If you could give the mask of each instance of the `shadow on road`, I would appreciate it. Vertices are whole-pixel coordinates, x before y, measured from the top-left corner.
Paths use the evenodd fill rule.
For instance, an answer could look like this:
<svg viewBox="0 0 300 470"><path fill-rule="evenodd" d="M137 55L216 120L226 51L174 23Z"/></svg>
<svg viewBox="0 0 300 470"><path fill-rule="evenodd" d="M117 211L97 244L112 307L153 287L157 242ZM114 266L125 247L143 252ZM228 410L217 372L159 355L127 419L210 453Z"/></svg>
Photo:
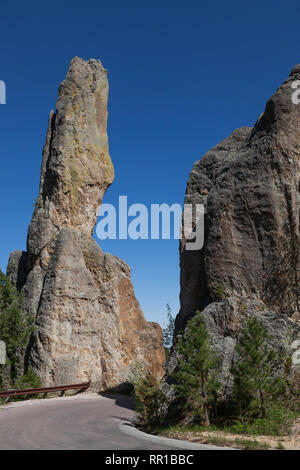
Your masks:
<svg viewBox="0 0 300 470"><path fill-rule="evenodd" d="M116 405L121 407L124 408L134 411L134 397L133 397L129 395L124 395L116 393L110 393L101 393L98 395L112 399Z"/></svg>

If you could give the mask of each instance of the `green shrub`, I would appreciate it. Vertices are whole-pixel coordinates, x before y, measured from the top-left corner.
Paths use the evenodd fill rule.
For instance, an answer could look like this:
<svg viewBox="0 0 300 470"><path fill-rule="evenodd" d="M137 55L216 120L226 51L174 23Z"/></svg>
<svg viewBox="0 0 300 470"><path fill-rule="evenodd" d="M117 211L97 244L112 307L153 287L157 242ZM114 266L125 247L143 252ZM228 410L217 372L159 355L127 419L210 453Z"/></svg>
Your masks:
<svg viewBox="0 0 300 470"><path fill-rule="evenodd" d="M285 450L285 448L283 444L281 443L283 442L278 441L277 449L280 450Z"/></svg>
<svg viewBox="0 0 300 470"><path fill-rule="evenodd" d="M18 378L15 383L14 388L22 390L30 388L40 388L41 386L41 379L36 375L32 368L28 369L27 373ZM10 401L19 401L26 400L28 397L25 395L22 396L12 397L11 396ZM29 398L34 399L39 398L39 395L33 395Z"/></svg>
<svg viewBox="0 0 300 470"><path fill-rule="evenodd" d="M149 374L135 385L136 409L140 418L140 423L146 428L154 427L161 424L161 420L160 407L165 397L159 387L159 383Z"/></svg>
<svg viewBox="0 0 300 470"><path fill-rule="evenodd" d="M254 419L250 422L246 422L238 421L230 427L230 432L242 434L263 435L283 436L289 434L292 424L299 414L296 409L292 409L288 403L281 403L275 402L267 408L266 416L262 418L258 418Z"/></svg>
<svg viewBox="0 0 300 470"><path fill-rule="evenodd" d="M36 375L32 368L29 368L26 374L25 374L17 380L16 384L16 388L18 389L37 388L41 387L41 381L40 377Z"/></svg>
<svg viewBox="0 0 300 470"><path fill-rule="evenodd" d="M216 287L215 291L215 295L217 300L220 301L224 300L227 297L224 286L222 284L218 284Z"/></svg>
<svg viewBox="0 0 300 470"><path fill-rule="evenodd" d="M135 404L135 408L139 419L139 423L143 428L148 429L158 426L162 423L162 417L160 411L160 409L164 402L165 397L160 388L160 384L150 373L146 371L143 364L137 361L136 361L131 368L129 379L133 384L134 388Z"/></svg>

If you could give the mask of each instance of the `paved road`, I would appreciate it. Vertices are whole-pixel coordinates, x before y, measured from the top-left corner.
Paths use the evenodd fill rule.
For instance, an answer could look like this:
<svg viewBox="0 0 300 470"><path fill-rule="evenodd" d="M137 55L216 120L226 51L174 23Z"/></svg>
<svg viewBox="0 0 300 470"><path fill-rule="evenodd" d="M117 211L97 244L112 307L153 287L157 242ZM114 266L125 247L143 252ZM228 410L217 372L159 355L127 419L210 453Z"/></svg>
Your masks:
<svg viewBox="0 0 300 470"><path fill-rule="evenodd" d="M178 441L169 445L171 441L152 439L121 423L132 421L134 417L131 398L119 395L107 397L86 394L72 397L54 398L43 400L32 400L0 406L0 449L15 450L29 449L34 450L68 450L72 449L121 450L171 450L184 448L184 444ZM198 446L193 447L206 449L211 446ZM174 446L178 443L178 447Z"/></svg>

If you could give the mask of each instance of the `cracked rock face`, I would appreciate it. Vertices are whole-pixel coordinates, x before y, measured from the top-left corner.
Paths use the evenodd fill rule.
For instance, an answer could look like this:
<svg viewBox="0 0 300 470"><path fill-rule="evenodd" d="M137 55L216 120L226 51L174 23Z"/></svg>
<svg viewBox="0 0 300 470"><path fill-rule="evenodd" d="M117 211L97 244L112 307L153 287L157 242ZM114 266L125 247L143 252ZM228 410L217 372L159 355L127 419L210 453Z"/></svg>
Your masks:
<svg viewBox="0 0 300 470"><path fill-rule="evenodd" d="M127 380L130 367L135 360L142 361L155 376L159 377L163 374L164 352L162 345L162 333L158 324L146 322L134 294L129 266L117 258L103 252L92 236L97 218L97 211L106 190L114 179L114 169L109 155L107 131L107 111L108 89L107 73L100 61L94 60L85 61L77 57L72 60L66 79L60 85L55 113L51 110L43 155L39 194L28 232L27 253L17 251L12 253L8 264L7 273L18 290L23 289L25 297L25 311L36 317L36 328L28 350L28 362L42 379L44 385L80 382L91 378L93 389L117 386Z"/></svg>
<svg viewBox="0 0 300 470"><path fill-rule="evenodd" d="M194 165L188 181L185 200L186 204L205 204L205 240L203 249L196 251L185 250L185 239L180 244L181 282L181 309L176 321L176 335L182 329L197 310L201 310L217 349L223 349L223 369L229 373L228 365L232 358L234 343L246 316L257 315L264 319L269 330L277 331L278 342L287 345L300 338L299 322L300 318L300 237L299 211L300 191L300 106L292 102L293 82L300 79L300 68L299 64L291 72L288 78L268 101L264 112L252 128L246 127L236 130L227 138L210 150ZM293 332L288 340L287 331ZM280 329L280 321L285 327ZM235 326L231 324L234 318Z"/></svg>

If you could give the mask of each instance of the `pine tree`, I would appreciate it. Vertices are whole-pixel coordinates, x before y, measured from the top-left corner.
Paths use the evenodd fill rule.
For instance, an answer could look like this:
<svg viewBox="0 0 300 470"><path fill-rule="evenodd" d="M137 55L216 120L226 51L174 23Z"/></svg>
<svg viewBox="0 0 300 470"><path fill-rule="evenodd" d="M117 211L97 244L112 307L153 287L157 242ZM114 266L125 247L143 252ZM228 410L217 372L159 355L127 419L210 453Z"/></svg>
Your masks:
<svg viewBox="0 0 300 470"><path fill-rule="evenodd" d="M175 319L172 314L171 308L169 304L166 304L167 312L167 319L168 321L167 325L163 328L163 332L164 346L166 354L166 359L168 360L170 355L170 351L173 343L173 339L175 327Z"/></svg>
<svg viewBox="0 0 300 470"><path fill-rule="evenodd" d="M268 344L270 339L267 333L267 330L262 321L254 317L248 320L247 325L243 330L236 346L236 351L238 358L231 371L234 378L234 391L233 395L241 413L256 415L260 414L261 418L266 416L266 396L270 393L275 382L271 375L276 359L276 353Z"/></svg>
<svg viewBox="0 0 300 470"><path fill-rule="evenodd" d="M203 419L206 426L210 425L210 411L217 402L220 385L217 380L216 373L217 359L215 354L211 347L207 330L204 321L198 311L194 318L189 321L183 338L180 339L177 344L177 350L179 354L179 358L178 371L173 375L176 381L175 390L180 398L184 399L185 407L193 416Z"/></svg>
<svg viewBox="0 0 300 470"><path fill-rule="evenodd" d="M166 399L160 387L160 383L145 369L144 364L136 360L132 365L130 370L129 379L134 386L135 404L135 408L139 418L140 423L147 429L160 424L162 419L160 412L160 409Z"/></svg>
<svg viewBox="0 0 300 470"><path fill-rule="evenodd" d="M28 315L24 315L22 311L23 296L16 290L8 278L0 271L0 339L6 343L6 350L10 372L11 385L14 385L18 377L23 371L23 359L29 339L31 333L33 329L34 321L32 317Z"/></svg>

